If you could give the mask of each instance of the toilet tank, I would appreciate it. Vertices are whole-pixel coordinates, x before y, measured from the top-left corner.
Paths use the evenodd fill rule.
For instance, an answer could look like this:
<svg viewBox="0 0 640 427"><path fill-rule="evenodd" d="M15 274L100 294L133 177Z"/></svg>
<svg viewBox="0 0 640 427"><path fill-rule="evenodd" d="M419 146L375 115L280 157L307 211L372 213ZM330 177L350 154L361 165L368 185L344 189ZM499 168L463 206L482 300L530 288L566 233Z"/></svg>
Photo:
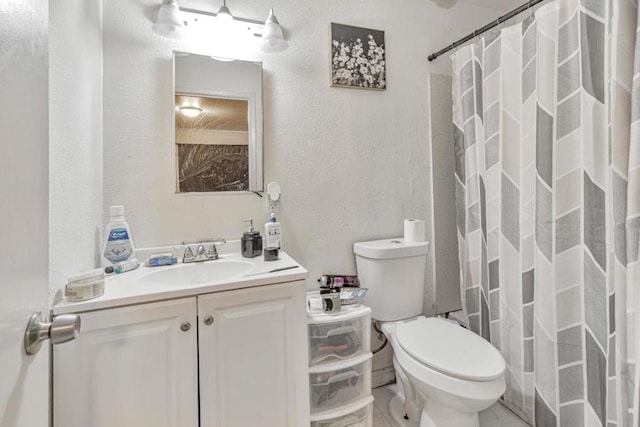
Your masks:
<svg viewBox="0 0 640 427"><path fill-rule="evenodd" d="M405 243L403 238L398 238L364 242L359 242L354 244L357 272L361 287L368 289L364 303L372 309L372 317L377 320L384 321L392 321L405 319L422 314L426 261L426 255L428 251L428 242Z"/></svg>

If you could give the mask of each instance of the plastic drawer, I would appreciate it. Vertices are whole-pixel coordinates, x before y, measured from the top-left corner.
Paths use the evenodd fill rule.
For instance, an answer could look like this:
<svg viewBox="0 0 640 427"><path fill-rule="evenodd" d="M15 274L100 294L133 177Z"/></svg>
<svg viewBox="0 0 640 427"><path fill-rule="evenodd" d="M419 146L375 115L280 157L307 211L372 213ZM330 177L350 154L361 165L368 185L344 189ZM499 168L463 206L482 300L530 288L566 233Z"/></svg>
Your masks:
<svg viewBox="0 0 640 427"><path fill-rule="evenodd" d="M311 418L311 427L373 427L373 397L369 396L354 404L342 407L333 411L329 411L316 415Z"/></svg>
<svg viewBox="0 0 640 427"><path fill-rule="evenodd" d="M312 414L332 409L358 401L371 394L371 362L372 354L368 352L349 360L310 368L309 376L310 392L310 405Z"/></svg>
<svg viewBox="0 0 640 427"><path fill-rule="evenodd" d="M370 310L367 306L333 315L310 315L308 328L309 350L309 365L314 366L349 359L370 351L370 331L371 325Z"/></svg>

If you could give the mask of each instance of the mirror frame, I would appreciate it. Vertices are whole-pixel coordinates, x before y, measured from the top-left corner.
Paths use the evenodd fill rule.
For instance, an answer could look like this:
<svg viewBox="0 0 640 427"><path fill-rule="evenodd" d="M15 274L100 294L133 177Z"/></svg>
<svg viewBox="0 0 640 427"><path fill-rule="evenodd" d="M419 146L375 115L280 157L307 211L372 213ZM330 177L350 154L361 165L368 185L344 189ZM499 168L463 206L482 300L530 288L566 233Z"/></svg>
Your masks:
<svg viewBox="0 0 640 427"><path fill-rule="evenodd" d="M176 194L227 194L264 191L264 173L263 160L264 156L263 131L263 72L262 61L247 61L233 59L233 62L238 61L255 63L260 69L260 93L224 90L213 90L205 88L191 87L177 87L176 78L176 59L183 55L209 56L197 53L178 51L173 51L172 61L173 69L173 92L172 96L173 126L173 141L176 163L174 170L176 186ZM237 99L248 101L248 132L249 136L248 151L249 186L248 191L189 192L177 192L178 173L177 162L177 150L175 116L175 95L198 96L212 98ZM211 56L210 60L217 60Z"/></svg>

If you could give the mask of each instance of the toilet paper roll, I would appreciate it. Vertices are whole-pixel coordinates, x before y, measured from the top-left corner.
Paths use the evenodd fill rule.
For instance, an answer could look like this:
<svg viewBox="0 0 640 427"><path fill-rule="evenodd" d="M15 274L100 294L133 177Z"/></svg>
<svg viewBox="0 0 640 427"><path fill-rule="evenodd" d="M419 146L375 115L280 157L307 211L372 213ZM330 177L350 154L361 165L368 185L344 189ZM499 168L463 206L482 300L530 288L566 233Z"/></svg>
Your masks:
<svg viewBox="0 0 640 427"><path fill-rule="evenodd" d="M319 295L308 298L307 302L308 304L308 310L310 311L321 310L323 309L323 305L322 300Z"/></svg>
<svg viewBox="0 0 640 427"><path fill-rule="evenodd" d="M410 218L404 220L404 241L408 243L421 242L425 241L425 222L422 220Z"/></svg>

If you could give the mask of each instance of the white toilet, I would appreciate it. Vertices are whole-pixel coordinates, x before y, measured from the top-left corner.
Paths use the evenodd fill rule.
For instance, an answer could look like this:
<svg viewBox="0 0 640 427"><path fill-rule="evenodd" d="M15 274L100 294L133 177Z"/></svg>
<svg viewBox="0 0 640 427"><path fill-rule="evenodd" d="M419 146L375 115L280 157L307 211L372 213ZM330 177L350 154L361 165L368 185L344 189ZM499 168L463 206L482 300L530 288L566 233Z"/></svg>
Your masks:
<svg viewBox="0 0 640 427"><path fill-rule="evenodd" d="M428 427L479 427L478 412L493 405L505 391L504 371L505 361L499 351L486 340L450 321L438 318L426 318L422 316L425 271L428 242L408 243L399 238L393 239L355 243L354 250L358 274L361 286L368 289L365 304L371 307L373 319L384 322L382 328L393 348L395 369L400 391L391 401L390 412L398 425Z"/></svg>

